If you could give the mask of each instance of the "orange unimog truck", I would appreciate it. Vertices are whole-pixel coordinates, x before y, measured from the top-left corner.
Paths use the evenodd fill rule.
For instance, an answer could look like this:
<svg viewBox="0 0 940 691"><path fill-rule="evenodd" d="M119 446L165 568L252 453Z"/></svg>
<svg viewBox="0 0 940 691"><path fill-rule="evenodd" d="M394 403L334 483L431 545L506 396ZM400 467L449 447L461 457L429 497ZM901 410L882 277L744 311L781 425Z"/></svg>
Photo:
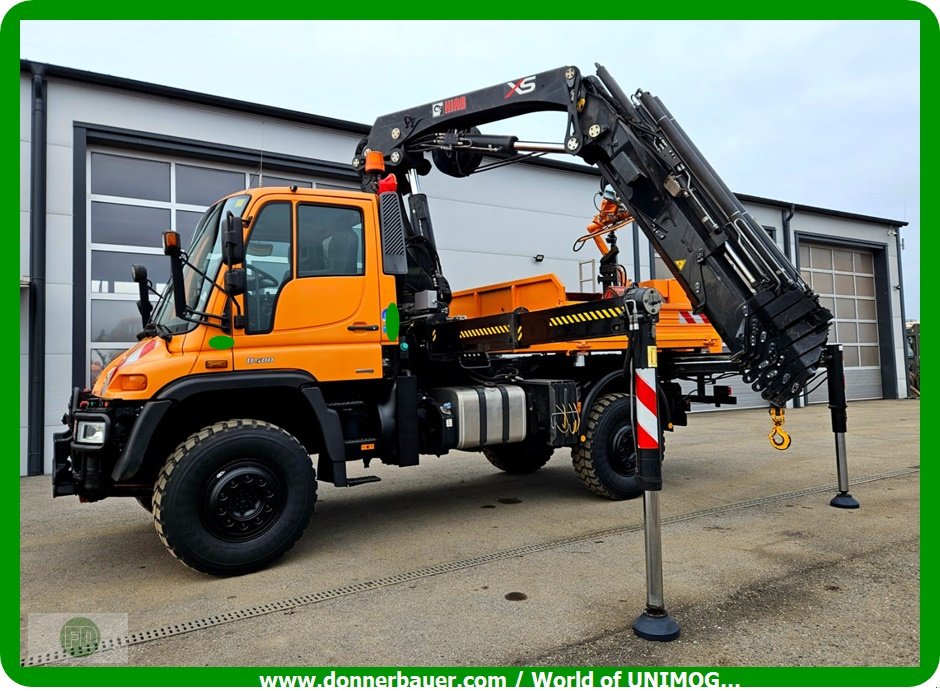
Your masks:
<svg viewBox="0 0 940 691"><path fill-rule="evenodd" d="M67 417L68 429L55 437L54 493L90 501L130 495L152 510L159 537L176 557L197 570L222 575L251 572L276 560L299 538L312 517L318 480L348 487L380 479L349 474L350 462L417 466L420 454L443 455L454 449L481 450L494 466L511 474L536 472L561 446L571 449L575 470L591 492L620 500L660 487L661 432L685 423L690 402L732 403L728 387L713 386L716 375L739 373L775 407L796 395L821 363L830 314L719 179L655 98L642 91L631 102L601 67L599 79L565 67L379 118L352 161L362 178L362 192L263 187L233 194L208 208L187 251L179 246L179 233L164 233L164 248L171 264L171 284L152 308L145 271L135 266L143 325L138 344L109 364L90 390L74 390ZM599 295L571 294L550 274L452 294L440 268L426 196L418 192L418 178L430 170L427 151L441 172L460 177L474 172L485 155L499 158L546 151L569 153L597 165L609 190L587 236L602 252ZM632 284L617 263L614 228L633 219L674 271L675 280ZM480 134L474 126L535 110L558 110L568 115L564 141L556 145Z"/></svg>

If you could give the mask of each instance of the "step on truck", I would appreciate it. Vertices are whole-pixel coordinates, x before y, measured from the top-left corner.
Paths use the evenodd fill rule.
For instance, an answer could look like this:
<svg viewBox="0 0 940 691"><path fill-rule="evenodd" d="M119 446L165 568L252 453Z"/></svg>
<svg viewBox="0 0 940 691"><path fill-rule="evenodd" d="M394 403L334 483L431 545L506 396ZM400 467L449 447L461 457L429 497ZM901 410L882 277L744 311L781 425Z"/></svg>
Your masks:
<svg viewBox="0 0 940 691"><path fill-rule="evenodd" d="M824 361L830 313L716 174L659 99L642 90L628 97L601 66L594 77L567 66L379 117L351 161L361 177L362 192L260 187L232 194L207 209L187 250L173 230L162 235L172 279L154 306L145 269L134 266L143 328L138 343L108 365L89 389L75 389L54 448L54 496L73 495L90 502L113 496L135 497L151 511L158 535L172 554L194 569L219 576L257 571L282 556L308 527L320 481L346 488L380 479L352 469L375 461L402 467L457 449L481 451L494 466L513 475L535 472L562 446L570 449L575 471L590 491L608 499L627 499L659 490L663 433L685 424L690 403L730 403L735 400L716 378L737 372L777 410L798 394ZM438 257L428 200L418 186L432 166L456 178L545 152L569 154L599 168L604 204L583 239L601 249L599 294L571 294L551 275L452 293ZM640 285L629 280L617 262L615 227L633 221L669 265L675 280ZM535 111L558 111L565 121L561 142L524 142L513 136L483 135L478 126Z"/></svg>

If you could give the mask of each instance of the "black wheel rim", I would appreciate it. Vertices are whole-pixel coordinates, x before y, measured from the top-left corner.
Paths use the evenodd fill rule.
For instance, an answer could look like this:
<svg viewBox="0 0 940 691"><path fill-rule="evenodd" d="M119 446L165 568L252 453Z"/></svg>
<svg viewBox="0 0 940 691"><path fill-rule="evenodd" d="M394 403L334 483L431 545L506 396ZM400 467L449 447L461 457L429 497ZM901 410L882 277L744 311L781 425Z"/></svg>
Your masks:
<svg viewBox="0 0 940 691"><path fill-rule="evenodd" d="M206 483L201 501L203 519L208 530L218 538L231 542L242 542L253 538L266 531L277 521L283 510L286 500L285 488L275 472L262 460L239 460L216 472Z"/></svg>
<svg viewBox="0 0 940 691"><path fill-rule="evenodd" d="M633 427L629 424L624 424L617 429L611 437L609 452L610 463L613 470L617 473L624 476L633 477L636 471L636 454Z"/></svg>

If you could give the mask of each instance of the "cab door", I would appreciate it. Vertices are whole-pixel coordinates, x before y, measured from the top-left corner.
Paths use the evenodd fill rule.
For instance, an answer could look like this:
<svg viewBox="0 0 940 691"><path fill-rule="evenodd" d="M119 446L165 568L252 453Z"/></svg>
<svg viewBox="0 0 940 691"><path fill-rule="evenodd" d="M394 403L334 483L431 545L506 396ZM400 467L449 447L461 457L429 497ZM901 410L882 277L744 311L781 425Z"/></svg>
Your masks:
<svg viewBox="0 0 940 691"><path fill-rule="evenodd" d="M242 370L265 369L298 369L307 371L320 381L340 381L377 378L382 374L378 268L374 210L366 201L323 196L305 195L301 197L267 198L256 211L246 242L246 263L247 285L244 300L244 332L234 339L235 368Z"/></svg>

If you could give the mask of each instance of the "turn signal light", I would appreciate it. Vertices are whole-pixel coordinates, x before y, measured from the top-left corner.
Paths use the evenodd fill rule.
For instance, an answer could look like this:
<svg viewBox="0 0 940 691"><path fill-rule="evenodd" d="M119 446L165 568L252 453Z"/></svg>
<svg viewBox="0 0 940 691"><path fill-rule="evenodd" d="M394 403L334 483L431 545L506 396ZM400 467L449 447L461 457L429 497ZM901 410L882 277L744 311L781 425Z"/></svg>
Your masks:
<svg viewBox="0 0 940 691"><path fill-rule="evenodd" d="M145 390L147 387L147 379L146 375L140 374L127 374L120 377L119 388L126 391L134 391Z"/></svg>
<svg viewBox="0 0 940 691"><path fill-rule="evenodd" d="M365 169L366 173L380 173L385 171L384 155L378 151L370 151L366 154Z"/></svg>
<svg viewBox="0 0 940 691"><path fill-rule="evenodd" d="M179 253L181 249L180 233L175 231L165 231L163 234L163 247L165 255L171 255Z"/></svg>

